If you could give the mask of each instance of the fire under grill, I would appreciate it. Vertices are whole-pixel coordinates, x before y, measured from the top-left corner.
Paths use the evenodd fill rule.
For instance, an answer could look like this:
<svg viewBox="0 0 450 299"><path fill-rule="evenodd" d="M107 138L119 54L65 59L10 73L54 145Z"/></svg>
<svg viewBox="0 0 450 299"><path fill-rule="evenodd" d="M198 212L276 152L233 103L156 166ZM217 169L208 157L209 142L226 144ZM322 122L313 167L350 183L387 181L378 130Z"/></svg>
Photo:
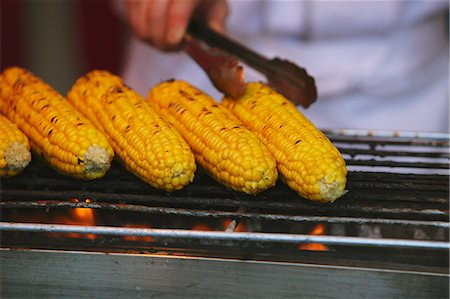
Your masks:
<svg viewBox="0 0 450 299"><path fill-rule="evenodd" d="M172 257L180 263L187 263L189 259L232 261L244 261L263 264L314 267L319 265L326 268L325 276L331 277L336 269L365 269L371 273L395 273L401 276L395 281L407 283L416 273L420 278L415 290L426 295L448 296L449 244L449 136L445 134L422 134L402 132L374 132L350 130L327 130L326 134L344 155L349 169L347 193L333 204L320 204L303 199L281 182L274 187L256 196L246 196L229 190L214 181L199 168L194 182L180 191L168 193L155 189L130 174L119 164L115 163L104 178L93 181L78 181L60 175L38 161L34 161L18 176L0 181L2 277L6 277L5 269L14 269L16 262L27 258L24 249L33 256L39 252L51 259L67 259L66 252L103 253L126 259L131 255L138 257ZM388 290L403 290L396 293L371 292L378 295L405 295L412 288L402 284ZM265 277L275 282L276 277Z"/></svg>

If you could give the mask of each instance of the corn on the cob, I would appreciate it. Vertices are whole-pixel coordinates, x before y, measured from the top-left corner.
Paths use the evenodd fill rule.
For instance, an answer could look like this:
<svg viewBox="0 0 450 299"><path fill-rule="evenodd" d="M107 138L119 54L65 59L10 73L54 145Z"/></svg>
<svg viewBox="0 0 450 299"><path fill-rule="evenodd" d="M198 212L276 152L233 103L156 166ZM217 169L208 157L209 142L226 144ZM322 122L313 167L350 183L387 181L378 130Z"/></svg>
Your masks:
<svg viewBox="0 0 450 299"><path fill-rule="evenodd" d="M0 116L0 176L13 176L19 173L28 165L31 159L30 147L28 138L19 130L15 124L14 124L5 117L1 115Z"/></svg>
<svg viewBox="0 0 450 299"><path fill-rule="evenodd" d="M77 178L89 180L101 177L106 173L110 166L114 153L105 136L99 131L84 117L69 104L64 97L39 78L26 70L18 67L12 67L5 70L0 77L0 109L3 114L19 127L19 128L30 140L32 150L50 164L54 169L63 174Z"/></svg>
<svg viewBox="0 0 450 299"><path fill-rule="evenodd" d="M248 83L244 95L237 99L223 98L223 105L227 107L254 132L258 135L268 147L275 158L283 180L303 197L314 201L325 202L332 202L341 196L345 191L347 169L343 158L337 149L324 134L320 131L290 102L281 95L275 92L269 87L261 83Z"/></svg>
<svg viewBox="0 0 450 299"><path fill-rule="evenodd" d="M123 84L120 78L105 71L96 70L89 73L79 79L69 92L67 96L68 100L99 128L106 134L116 153L128 170L152 186L168 191L179 190L193 180L196 169L195 158L189 146L177 131L173 128L137 93Z"/></svg>
<svg viewBox="0 0 450 299"><path fill-rule="evenodd" d="M266 146L227 109L219 105L210 97L184 81L177 80L164 82L154 87L148 94L148 100L168 121L174 125L192 147L197 160L215 179L231 189L249 194L255 194L274 185L278 175L275 161Z"/></svg>

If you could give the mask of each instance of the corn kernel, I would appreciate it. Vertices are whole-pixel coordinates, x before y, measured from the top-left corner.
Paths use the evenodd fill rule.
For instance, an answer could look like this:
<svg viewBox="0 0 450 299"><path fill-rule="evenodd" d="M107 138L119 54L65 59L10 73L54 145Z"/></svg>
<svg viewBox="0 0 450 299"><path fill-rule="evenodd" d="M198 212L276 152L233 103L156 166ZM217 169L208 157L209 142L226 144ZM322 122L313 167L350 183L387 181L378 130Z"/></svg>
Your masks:
<svg viewBox="0 0 450 299"><path fill-rule="evenodd" d="M32 149L46 160L56 170L61 173L82 179L90 179L103 176L109 168L113 156L113 152L106 139L88 120L84 118L57 92L53 88L31 73L21 68L11 67L4 70L0 77L0 86L2 86L0 98L0 111L19 127L29 138ZM94 143L100 143L104 145L104 150L109 152L109 156L104 156L104 160L95 160L94 164L85 163L80 168L76 155L85 150ZM90 128L91 135L83 133ZM91 173L91 169L95 169L95 173ZM74 151L73 145L78 145ZM85 145L85 149L78 148Z"/></svg>
<svg viewBox="0 0 450 299"><path fill-rule="evenodd" d="M171 122L193 149L197 160L208 172L215 179L231 189L251 194L256 194L274 185L277 179L277 173L274 160L266 146L259 141L256 135L250 131L225 108L217 103L210 97L186 82L179 81L163 82L152 89L149 93L147 99L167 120ZM266 167L265 172L272 172L271 178L263 181L259 176L259 181L253 182L255 167L263 163Z"/></svg>
<svg viewBox="0 0 450 299"><path fill-rule="evenodd" d="M78 79L68 94L67 99L106 135L119 159L129 171L154 187L169 191L178 190L189 183L189 179L182 180L176 176L183 172L188 178L193 177L196 170L196 166L194 157L189 146L175 130L163 119L157 113L141 96L124 84L120 78L108 72L95 70ZM174 163L179 163L180 169L173 170Z"/></svg>
<svg viewBox="0 0 450 299"><path fill-rule="evenodd" d="M347 172L344 160L335 146L291 103L281 95L277 93L262 83L248 83L244 95L237 99L224 98L222 104L229 109L265 143L277 162L277 166L285 182L301 196L308 199L324 202L332 202L345 193L346 176Z"/></svg>

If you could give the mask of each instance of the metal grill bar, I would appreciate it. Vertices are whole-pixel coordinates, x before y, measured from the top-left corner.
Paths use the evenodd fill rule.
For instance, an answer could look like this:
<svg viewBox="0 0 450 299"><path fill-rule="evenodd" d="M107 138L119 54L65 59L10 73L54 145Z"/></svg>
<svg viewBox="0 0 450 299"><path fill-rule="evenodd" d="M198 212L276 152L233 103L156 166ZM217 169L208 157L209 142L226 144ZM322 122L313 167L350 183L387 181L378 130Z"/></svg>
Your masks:
<svg viewBox="0 0 450 299"><path fill-rule="evenodd" d="M369 145L371 149L381 145L412 146L424 147L437 148L444 148L449 146L449 142L445 138L433 139L427 139L405 138L398 138L394 137L390 138L377 137L363 136L364 137L358 136L351 138L348 136L328 135L329 139L334 143L339 144L344 142L348 144L360 144Z"/></svg>
<svg viewBox="0 0 450 299"><path fill-rule="evenodd" d="M204 217L246 217L250 215L256 219L281 219L293 221L297 221L301 210L301 216L319 216L337 218L341 217L360 218L362 223L370 223L370 218L381 219L386 219L386 223L392 223L391 219L406 220L421 220L433 223L437 221L448 221L448 192L443 185L429 186L425 183L423 188L407 182L398 183L398 190L406 190L399 193L395 184L391 186L383 184L378 188L374 190L370 182L362 182L360 186L354 181L349 183L349 187L352 191L346 196L346 200L339 201L332 205L315 204L297 199L295 193L281 186L277 187L274 193L268 192L255 198L236 196L232 194L220 194L221 187L218 191L212 190L210 195L208 191L200 195L190 196L191 191L166 195L100 192L92 192L69 189L65 191L25 190L7 189L3 191L3 199L0 206L4 208L23 207L74 207L73 197L83 201L88 198L103 208L118 210L132 210L150 213L173 214L179 211L180 215L186 215ZM246 207L248 214L233 213L242 207ZM134 180L129 186L140 185L140 181ZM350 174L349 179L356 180ZM147 185L146 190L151 190ZM85 206L96 208L92 205ZM73 184L72 180L66 179Z"/></svg>
<svg viewBox="0 0 450 299"><path fill-rule="evenodd" d="M342 138L347 140L352 139L366 138L369 139L378 138L382 138L382 140L389 140L412 139L418 142L423 143L429 144L431 142L440 142L448 144L449 140L449 134L436 132L421 132L399 131L368 130L356 129L321 129L326 135L332 138Z"/></svg>
<svg viewBox="0 0 450 299"><path fill-rule="evenodd" d="M358 160L354 159L352 160L348 160L347 165L363 166L378 167L398 167L411 168L434 169L448 169L448 163L435 163L413 162L407 162L385 161L379 161L374 159L362 160Z"/></svg>
<svg viewBox="0 0 450 299"><path fill-rule="evenodd" d="M242 195L229 190L215 182L199 169L194 182L182 190L169 194L151 187L135 177L118 164L114 164L105 177L99 180L83 182L64 177L35 161L18 177L0 181L1 197L0 208L4 211L13 211L1 221L14 221L14 210L33 209L37 213L52 210L69 210L73 208L89 208L97 210L96 226L71 226L56 224L26 223L2 223L0 230L14 232L54 232L162 237L173 243L178 238L188 243L188 238L229 246L241 242L260 242L255 247L264 246L263 242L298 244L311 242L329 245L352 246L364 246L364 250L371 250L370 246L391 248L430 249L449 249L448 238L449 222L449 134L414 134L398 132L363 132L351 130L347 131L329 131L328 135L343 153L349 168L347 187L349 191L344 197L332 204L320 204L304 200L282 183L254 197ZM130 215L155 219L151 226L159 229L138 229L108 226L117 223L109 220L122 215ZM179 230L194 226L190 224L170 224L170 220L197 223L221 223L223 219L231 221L226 227L214 228L207 232ZM311 226L319 223L327 225L328 236L301 235L308 233ZM231 233L240 221L251 228L249 233ZM370 230L380 230L384 238L372 239L364 237L377 235L363 230L363 226ZM423 262L414 260L417 265ZM438 251L442 256L446 252ZM225 232L216 231L224 228ZM424 241L429 238L435 241Z"/></svg>
<svg viewBox="0 0 450 299"><path fill-rule="evenodd" d="M57 178L36 177L36 178L29 176L22 181L16 181L12 179L4 183L9 187L2 190L5 191L17 189L23 191L24 187L29 190L48 189L52 190L71 189L77 190L78 193L84 190L94 191L96 190L109 191L112 193L117 190L125 190L131 194L144 191L156 194L164 195L164 193L151 188L147 185L132 178L132 180L125 179L121 176L117 177L114 175L114 179L107 178L94 182L80 182L61 177ZM350 172L348 175L348 184L351 189L364 187L376 190L409 190L429 192L430 191L438 191L448 193L448 177L436 175L417 175L399 174L395 175L384 173ZM224 195L237 194L213 184L211 181L203 182L196 181L193 185L188 185L183 191L172 194L193 194L201 192L204 194L222 194ZM294 193L280 184L276 189L277 194L283 193L292 195ZM261 194L264 195L272 195L274 189L270 189ZM34 171L38 170L32 165ZM198 179L202 179L201 174Z"/></svg>
<svg viewBox="0 0 450 299"><path fill-rule="evenodd" d="M174 205L192 202L194 204L200 204L203 208L214 207L236 207L245 206L251 208L258 209L269 208L286 209L286 213L290 209L297 210L303 208L307 208L312 211L323 211L368 212L373 212L379 215L384 209L388 213L416 212L420 214L446 215L445 206L441 205L447 203L446 199L442 196L435 196L429 195L425 202L417 195L412 194L404 195L391 195L386 192L377 194L376 190L372 190L372 194L351 194L347 195L348 200L362 201L362 203L356 202L346 205L337 203L329 206L299 201L298 202L282 201L278 202L274 201L264 203L231 197L206 197L200 198L196 197L179 195L163 196L148 194L112 193L81 191L77 190L59 191L48 191L38 190L34 191L14 190L4 190L2 193L4 198L4 202L0 203L5 205L16 202L15 198L19 199L35 201L50 200L58 200L62 201L76 198L80 200L89 199L108 202L137 203L169 203ZM392 204L383 209L382 205L375 204L369 205L364 199L378 199L386 202L411 202L408 208L393 207ZM370 186L360 185L361 190L370 190ZM270 201L270 198L264 198L265 201ZM444 210L432 207L442 207ZM283 198L283 193L278 196Z"/></svg>
<svg viewBox="0 0 450 299"><path fill-rule="evenodd" d="M388 157L386 156L395 157L412 157L433 158L449 158L450 154L447 152L419 152L403 151L381 150L378 149L376 153L381 157ZM372 155L375 153L374 150L359 149L345 148L341 148L340 151L343 154L347 154L351 156L362 155Z"/></svg>
<svg viewBox="0 0 450 299"><path fill-rule="evenodd" d="M0 203L0 207L11 208L90 208L104 210L112 210L136 212L154 214L175 215L206 218L232 218L238 220L250 219L251 220L285 221L300 222L321 222L341 224L359 224L357 225L370 224L399 225L405 226L426 227L449 228L449 223L441 221L428 221L410 220L392 219L353 217L300 216L292 215L283 215L237 212L211 211L204 211L175 208L150 207L146 206L125 204L84 203L76 203L56 201L44 201L40 202L4 202ZM441 211L430 211L430 213L437 212Z"/></svg>
<svg viewBox="0 0 450 299"><path fill-rule="evenodd" d="M55 233L72 233L129 236L148 236L158 238L170 238L199 239L203 241L211 240L215 242L220 241L261 242L290 243L296 244L311 243L319 243L327 245L343 245L362 246L408 248L450 249L450 243L446 242L408 240L396 239L384 239L326 236L318 236L291 234L259 233L216 232L164 229L150 229L97 226L83 226L69 225L14 223L5 222L0 222L0 231L19 231L32 232Z"/></svg>

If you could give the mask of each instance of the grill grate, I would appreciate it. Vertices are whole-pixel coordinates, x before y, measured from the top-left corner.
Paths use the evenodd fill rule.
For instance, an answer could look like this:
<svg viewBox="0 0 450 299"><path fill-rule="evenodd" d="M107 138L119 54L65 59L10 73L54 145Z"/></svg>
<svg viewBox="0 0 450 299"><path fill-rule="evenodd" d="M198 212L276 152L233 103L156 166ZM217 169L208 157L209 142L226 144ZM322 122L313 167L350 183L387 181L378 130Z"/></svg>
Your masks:
<svg viewBox="0 0 450 299"><path fill-rule="evenodd" d="M345 157L349 170L347 188L349 192L333 204L321 204L304 200L282 183L256 196L247 196L228 190L211 179L200 168L194 182L182 190L169 194L155 189L136 178L118 164L114 164L105 177L96 181L82 182L60 175L35 160L21 175L0 181L2 216L1 229L11 234L2 236L2 244L17 244L11 239L19 233L47 232L142 236L152 236L159 240L159 246L193 243L208 246L223 246L230 248L243 245L253 250L275 246L317 242L334 246L332 252L337 253L339 247L366 247L369 253L360 252L360 257L367 258L380 248L388 250L408 248L414 251L411 256L421 257L421 253L413 250L432 251L435 256L434 266L448 260L449 202L449 136L442 134L425 135L404 133L386 132L340 131L326 131L327 135L338 147ZM94 226L78 226L17 223L37 221L22 219L18 221L13 217L19 209L31 214L37 211L48 213L55 211L65 211L72 208L93 208L104 221ZM117 228L123 215L133 219L151 219L152 228ZM320 222L328 228L325 236L308 236L309 230ZM191 230L193 223L209 223L212 231L200 232ZM229 232L240 223L245 223L248 229L245 233ZM215 224L224 219L235 222L227 228ZM378 260L387 259L381 253ZM410 258L404 263L412 263ZM346 253L346 257L354 253Z"/></svg>

